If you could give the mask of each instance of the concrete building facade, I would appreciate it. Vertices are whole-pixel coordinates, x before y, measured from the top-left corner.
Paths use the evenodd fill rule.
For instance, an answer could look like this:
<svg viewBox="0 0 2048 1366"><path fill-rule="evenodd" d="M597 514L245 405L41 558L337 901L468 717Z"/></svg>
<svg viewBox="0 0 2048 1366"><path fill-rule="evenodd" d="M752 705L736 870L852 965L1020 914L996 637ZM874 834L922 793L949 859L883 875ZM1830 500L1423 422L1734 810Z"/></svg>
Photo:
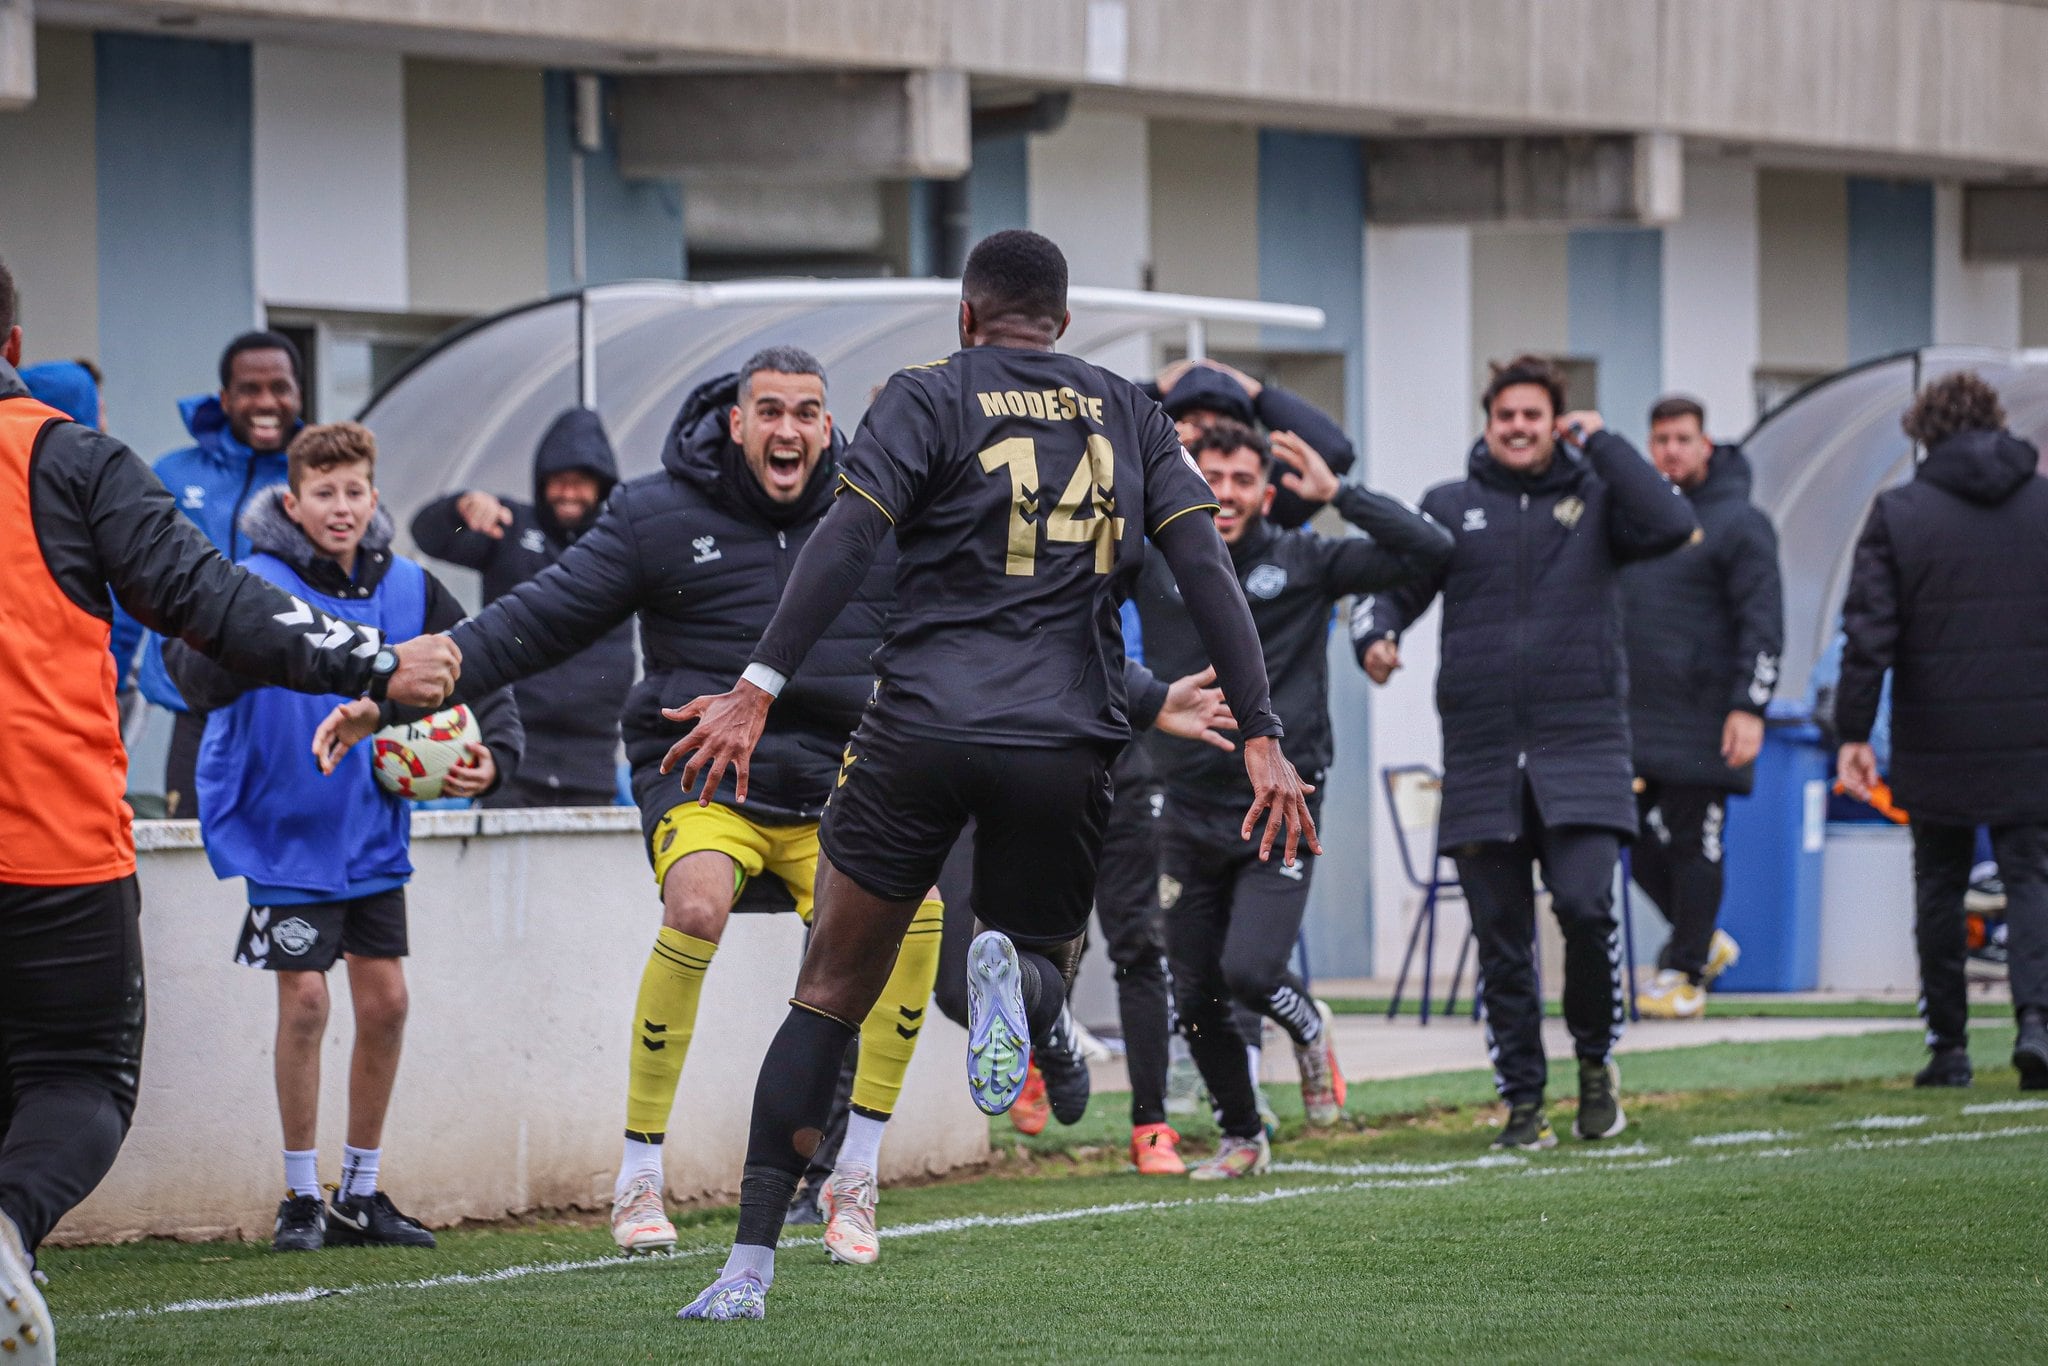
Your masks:
<svg viewBox="0 0 2048 1366"><path fill-rule="evenodd" d="M89 355L106 368L109 426L148 456L181 443L175 400L211 388L220 343L259 322L296 329L312 352L317 415L349 416L406 355L450 324L587 281L770 274L948 274L975 236L1025 224L1060 240L1081 283L1263 298L1322 307L1328 327L1312 338L1214 332L1211 350L1326 403L1356 437L1366 479L1410 498L1462 468L1487 360L1533 349L1567 360L1580 394L1633 436L1661 391L1695 392L1728 438L1805 381L1860 359L1930 342L2048 345L2048 227L1985 250L1971 229L1988 196L2024 192L2048 174L2048 108L2027 95L2048 48L2048 6L2036 0L953 0L567 0L547 6L460 0L10 0L0 11L0 248L21 283L31 358ZM1412 634L1403 676L1373 696L1333 635L1340 763L1327 789L1330 846L1309 938L1315 969L1350 976L1389 966L1410 905L1376 795L1379 764L1436 758L1431 622ZM1172 357L1167 338L1129 347L1134 374Z"/></svg>

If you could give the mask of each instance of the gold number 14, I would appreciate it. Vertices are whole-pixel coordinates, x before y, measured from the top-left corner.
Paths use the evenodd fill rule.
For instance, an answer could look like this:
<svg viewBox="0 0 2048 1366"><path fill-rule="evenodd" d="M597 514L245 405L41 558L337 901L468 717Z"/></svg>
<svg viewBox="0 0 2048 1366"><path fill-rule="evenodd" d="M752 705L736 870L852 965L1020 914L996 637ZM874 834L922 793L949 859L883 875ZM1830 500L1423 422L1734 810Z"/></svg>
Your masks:
<svg viewBox="0 0 2048 1366"><path fill-rule="evenodd" d="M1044 523L1046 540L1052 542L1095 545L1094 573L1106 574L1114 567L1116 548L1123 534L1124 519L1114 516L1114 450L1108 439L1098 434L1087 438L1086 453ZM978 453L985 473L1007 470L1012 494L1008 524L1005 573L1014 576L1034 576L1037 554L1037 533L1026 515L1037 510L1040 484L1034 438L1013 436Z"/></svg>

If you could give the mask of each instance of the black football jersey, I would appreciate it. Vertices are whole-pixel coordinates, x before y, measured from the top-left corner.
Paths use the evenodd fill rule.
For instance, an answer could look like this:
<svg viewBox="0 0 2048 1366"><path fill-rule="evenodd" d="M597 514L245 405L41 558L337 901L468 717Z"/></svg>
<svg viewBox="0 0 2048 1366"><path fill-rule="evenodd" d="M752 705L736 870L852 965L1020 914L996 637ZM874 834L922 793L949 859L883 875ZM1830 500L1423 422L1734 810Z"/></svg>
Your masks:
<svg viewBox="0 0 2048 1366"><path fill-rule="evenodd" d="M876 660L879 684L869 721L905 733L1002 745L1043 746L1128 739L1119 610L1141 563L1144 538L1180 515L1213 513L1214 498L1162 409L1129 381L1076 358L1048 351L988 346L962 350L944 360L898 372L878 395L841 462L841 495L871 499L893 522L900 552L896 601Z"/></svg>

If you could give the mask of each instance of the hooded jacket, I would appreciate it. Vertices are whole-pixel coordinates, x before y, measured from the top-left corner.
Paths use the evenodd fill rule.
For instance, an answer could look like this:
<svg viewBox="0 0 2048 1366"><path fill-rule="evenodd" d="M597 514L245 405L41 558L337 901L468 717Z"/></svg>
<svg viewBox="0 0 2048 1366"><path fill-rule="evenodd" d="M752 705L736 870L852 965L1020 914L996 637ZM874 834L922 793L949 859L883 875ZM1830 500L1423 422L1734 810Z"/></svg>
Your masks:
<svg viewBox="0 0 2048 1366"><path fill-rule="evenodd" d="M1836 704L1837 729L1845 742L1868 741L1878 707L1884 670L1892 670L1892 759L1889 777L1898 803L1915 818L1944 823L2002 825L2048 821L2048 482L2039 473L2036 447L2006 432L1975 431L1956 435L1930 450L1907 485L1878 494L1856 547L1843 617L1846 639Z"/></svg>
<svg viewBox="0 0 2048 1366"><path fill-rule="evenodd" d="M257 493L287 481L287 458L284 450L258 453L233 436L217 394L190 396L180 401L180 414L195 444L163 455L152 467L179 507L229 561L239 562L251 552L251 544L238 529L239 519ZM124 612L115 624L114 648L123 665L129 656L121 653L131 640L142 639L142 654L136 669L137 684L147 700L178 712L189 710L162 664L162 638L142 631Z"/></svg>
<svg viewBox="0 0 2048 1366"><path fill-rule="evenodd" d="M637 615L645 673L627 697L622 730L647 833L682 796L676 776L658 773L659 761L682 732L660 710L732 688L770 620L798 555L831 503L840 439L836 436L797 501L783 506L768 499L727 431L726 414L737 395L737 376L727 375L693 390L664 444L661 471L619 484L597 521L545 571L506 593L453 633L465 661L458 697L505 685L565 659ZM894 540L886 545L856 596L790 680L773 709L752 760L748 802L739 808L729 773L714 798L759 822L816 821L833 786L843 748L873 688L872 656L893 594Z"/></svg>
<svg viewBox="0 0 2048 1366"><path fill-rule="evenodd" d="M1530 785L1544 825L1595 825L1631 838L1637 833L1619 577L1622 564L1667 553L1685 545L1698 529L1688 503L1625 439L1602 430L1586 440L1583 458L1561 444L1541 474L1516 474L1494 460L1482 439L1469 453L1467 478L1430 489L1421 506L1457 539L1448 566L1432 577L1361 600L1353 615L1353 644L1360 656L1374 639L1399 636L1443 593L1442 642L1436 695L1443 731L1444 779L1439 848L1515 839L1524 834L1524 781Z"/></svg>
<svg viewBox="0 0 2048 1366"><path fill-rule="evenodd" d="M0 361L0 567L7 584L8 610L0 619L0 682L13 704L14 725L0 729L0 882L54 886L86 885L128 876L135 870L129 810L122 798L127 764L115 711L113 665L106 648L113 611L109 585L132 605L139 619L270 683L313 691L359 693L367 685L372 652L360 651L367 638L345 618L316 635L294 624L305 604L225 561L184 517L149 468L122 444L35 401L6 363Z"/></svg>
<svg viewBox="0 0 2048 1366"><path fill-rule="evenodd" d="M1685 492L1702 530L1702 539L1667 556L1629 565L1622 574L1629 681L1630 718L1636 774L1650 780L1748 793L1754 782L1754 764L1730 770L1719 751L1727 714L1739 710L1762 716L1774 693L1783 641L1783 598L1775 532L1766 516L1750 502L1751 468L1739 448L1724 445L1713 450L1703 483Z"/></svg>
<svg viewBox="0 0 2048 1366"><path fill-rule="evenodd" d="M1214 367L1198 364L1190 367L1162 398L1154 385L1145 386L1146 392L1159 399L1167 414L1177 420L1190 411L1208 410L1256 429L1262 426L1269 431L1291 431L1308 443L1340 479L1354 467L1358 454L1339 425L1308 401L1273 384L1262 385L1257 399L1252 398L1237 380ZM1277 469L1274 480L1275 498L1267 518L1283 530L1302 526L1321 506L1305 500L1281 483ZM1293 469L1285 457L1275 455L1279 465Z"/></svg>
<svg viewBox="0 0 2048 1366"><path fill-rule="evenodd" d="M566 800L608 803L616 787L615 758L619 740L619 720L636 673L631 622L625 620L577 654L514 685L527 739L519 783L527 793L560 792ZM460 491L422 507L411 524L412 537L422 553L481 572L483 600L490 604L551 566L587 530L560 525L544 497L548 477L578 469L597 477L600 509L620 480L613 450L597 413L578 408L565 411L549 426L535 453L532 502L504 500L514 519L498 539L468 530L459 513Z"/></svg>
<svg viewBox="0 0 2048 1366"><path fill-rule="evenodd" d="M402 885L409 876L410 804L375 783L373 745L356 745L332 775L321 775L306 754L314 730L343 696L311 696L257 685L175 642L165 649L166 668L185 696L209 715L196 769L207 852L217 876L248 878L252 905L275 905L353 898ZM355 616L394 643L453 626L463 615L451 594L415 562L392 554L393 524L380 507L363 537L352 576L320 552L283 510L284 488L273 488L255 496L236 529L254 548L244 567L305 600L320 614ZM491 749L501 783L518 770L522 737L517 708L501 691L480 700L475 709L483 743Z"/></svg>

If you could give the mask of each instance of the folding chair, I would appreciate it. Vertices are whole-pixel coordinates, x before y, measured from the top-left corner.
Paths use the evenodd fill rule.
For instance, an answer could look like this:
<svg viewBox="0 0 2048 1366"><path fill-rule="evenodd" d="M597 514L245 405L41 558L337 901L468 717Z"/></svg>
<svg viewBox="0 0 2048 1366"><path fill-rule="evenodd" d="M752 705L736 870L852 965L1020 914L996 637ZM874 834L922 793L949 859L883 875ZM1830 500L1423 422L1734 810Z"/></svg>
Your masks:
<svg viewBox="0 0 2048 1366"><path fill-rule="evenodd" d="M1424 764L1383 768L1382 778L1405 877L1424 896L1413 923L1387 1018L1397 1017L1419 945L1422 952L1419 1021L1426 1026L1430 1018L1437 907L1445 899L1463 899L1455 874L1445 877L1445 860L1437 851L1442 781L1436 770ZM1454 1001L1464 966L1469 940L1461 950L1450 991ZM1427 876L1418 871L1418 862L1426 857ZM1411 849L1411 839L1420 842L1423 854Z"/></svg>

